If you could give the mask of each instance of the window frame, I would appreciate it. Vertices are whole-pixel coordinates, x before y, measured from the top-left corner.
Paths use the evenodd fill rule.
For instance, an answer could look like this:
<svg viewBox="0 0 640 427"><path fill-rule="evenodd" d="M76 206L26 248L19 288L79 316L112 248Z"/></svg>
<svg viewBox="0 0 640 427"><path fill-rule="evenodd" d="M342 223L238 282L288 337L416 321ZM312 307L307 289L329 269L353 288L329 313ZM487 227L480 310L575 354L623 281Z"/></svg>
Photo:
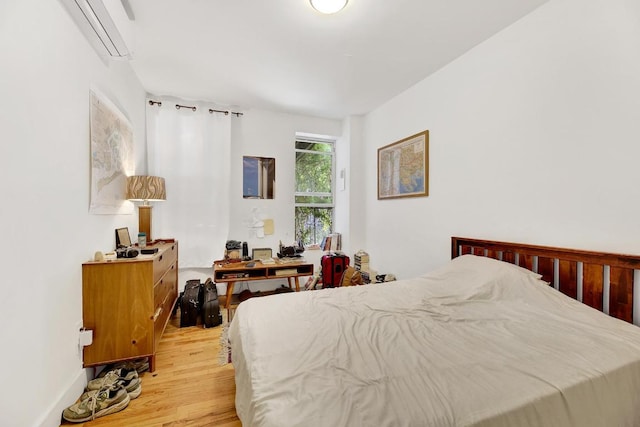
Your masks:
<svg viewBox="0 0 640 427"><path fill-rule="evenodd" d="M330 138L303 136L296 135L294 142L294 157L297 158L297 153L299 152L317 155L325 155L331 157L331 170L330 174L331 182L331 192L301 192L297 191L297 178L294 167L294 216L297 207L320 208L331 209L330 229L329 233L333 233L335 218L336 180L336 145L337 139ZM308 150L297 148L297 142L308 143L312 143L327 144L331 146L331 150L327 152ZM299 203L295 200L299 197L331 197L331 203ZM319 248L320 242L309 244L308 248ZM296 224L294 224L296 235L298 230Z"/></svg>

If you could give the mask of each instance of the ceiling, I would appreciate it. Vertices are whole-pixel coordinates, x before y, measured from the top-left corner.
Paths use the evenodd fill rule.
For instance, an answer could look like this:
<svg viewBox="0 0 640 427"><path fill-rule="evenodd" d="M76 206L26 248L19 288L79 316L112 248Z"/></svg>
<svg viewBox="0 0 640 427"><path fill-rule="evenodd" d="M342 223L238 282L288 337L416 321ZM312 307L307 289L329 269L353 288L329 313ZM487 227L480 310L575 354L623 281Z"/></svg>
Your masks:
<svg viewBox="0 0 640 427"><path fill-rule="evenodd" d="M131 64L148 93L214 102L246 111L255 108L340 119L350 115L365 114L421 80L549 0L350 0L345 9L335 15L322 15L311 8L308 0L128 0L135 16L136 46Z"/></svg>

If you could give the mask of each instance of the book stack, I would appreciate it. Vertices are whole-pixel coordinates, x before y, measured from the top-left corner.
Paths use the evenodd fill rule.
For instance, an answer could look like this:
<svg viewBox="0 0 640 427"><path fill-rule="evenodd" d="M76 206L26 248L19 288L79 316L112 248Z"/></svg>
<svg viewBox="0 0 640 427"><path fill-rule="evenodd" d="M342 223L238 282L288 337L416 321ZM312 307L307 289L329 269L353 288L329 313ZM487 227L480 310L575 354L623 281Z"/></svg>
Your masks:
<svg viewBox="0 0 640 427"><path fill-rule="evenodd" d="M369 256L370 255L362 250L359 250L354 256L354 266L356 270L365 271L369 271L370 267L369 260L370 262Z"/></svg>
<svg viewBox="0 0 640 427"><path fill-rule="evenodd" d="M322 250L325 251L336 252L341 251L341 233L332 233L325 237L320 245Z"/></svg>
<svg viewBox="0 0 640 427"><path fill-rule="evenodd" d="M359 250L354 256L354 268L360 272L364 282L367 284L371 282L370 277L370 261L369 254L362 250Z"/></svg>

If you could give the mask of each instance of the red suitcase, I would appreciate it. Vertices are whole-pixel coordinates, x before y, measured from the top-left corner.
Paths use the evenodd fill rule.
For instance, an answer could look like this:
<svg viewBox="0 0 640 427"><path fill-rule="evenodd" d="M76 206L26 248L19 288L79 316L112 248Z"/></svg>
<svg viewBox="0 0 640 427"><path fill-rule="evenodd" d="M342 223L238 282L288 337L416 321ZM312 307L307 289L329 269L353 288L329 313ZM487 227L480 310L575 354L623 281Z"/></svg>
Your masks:
<svg viewBox="0 0 640 427"><path fill-rule="evenodd" d="M336 254L328 254L321 257L321 265L323 288L340 286L341 280L345 269L349 266L350 260L349 256Z"/></svg>

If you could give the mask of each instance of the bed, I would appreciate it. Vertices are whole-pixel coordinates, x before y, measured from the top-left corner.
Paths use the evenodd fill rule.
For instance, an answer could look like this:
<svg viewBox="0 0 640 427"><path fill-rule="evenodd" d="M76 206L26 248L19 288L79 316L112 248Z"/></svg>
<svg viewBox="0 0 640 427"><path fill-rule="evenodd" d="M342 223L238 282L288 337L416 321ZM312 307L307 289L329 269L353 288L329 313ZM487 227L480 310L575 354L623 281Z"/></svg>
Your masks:
<svg viewBox="0 0 640 427"><path fill-rule="evenodd" d="M284 294L247 300L239 306L228 330L236 379L236 411L244 426L582 426L640 426L640 329L632 324L634 269L640 265L640 256L611 254L452 237L452 261L437 270L413 279L363 286Z"/></svg>

